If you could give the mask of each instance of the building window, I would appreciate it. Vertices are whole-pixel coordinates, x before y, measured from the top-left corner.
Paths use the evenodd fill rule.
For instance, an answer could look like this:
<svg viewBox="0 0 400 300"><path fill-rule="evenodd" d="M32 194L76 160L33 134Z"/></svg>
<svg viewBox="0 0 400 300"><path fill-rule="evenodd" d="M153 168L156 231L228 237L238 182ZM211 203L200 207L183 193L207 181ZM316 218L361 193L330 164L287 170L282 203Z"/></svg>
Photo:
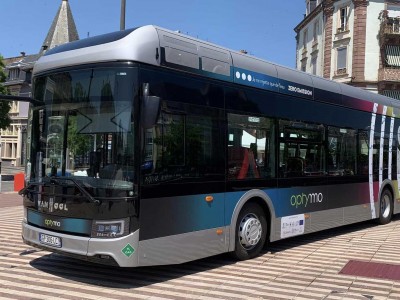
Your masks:
<svg viewBox="0 0 400 300"><path fill-rule="evenodd" d="M307 45L308 34L308 30L306 28L303 32L303 48L306 49Z"/></svg>
<svg viewBox="0 0 400 300"><path fill-rule="evenodd" d="M17 101L13 101L11 105L10 112L11 113L18 113L18 110L19 106Z"/></svg>
<svg viewBox="0 0 400 300"><path fill-rule="evenodd" d="M8 80L12 80L19 79L20 69L16 68L12 68L14 69L9 69Z"/></svg>
<svg viewBox="0 0 400 300"><path fill-rule="evenodd" d="M309 14L316 8L317 4L317 0L308 0L307 3L307 15Z"/></svg>
<svg viewBox="0 0 400 300"><path fill-rule="evenodd" d="M339 22L337 32L343 32L348 30L348 15L349 9L347 6L339 9Z"/></svg>
<svg viewBox="0 0 400 300"><path fill-rule="evenodd" d="M313 42L316 43L318 39L319 29L319 21L316 21L314 24L313 38Z"/></svg>
<svg viewBox="0 0 400 300"><path fill-rule="evenodd" d="M387 4L388 16L391 18L399 18L400 16L400 5L396 4Z"/></svg>
<svg viewBox="0 0 400 300"><path fill-rule="evenodd" d="M301 71L306 72L306 61L302 61L301 67Z"/></svg>
<svg viewBox="0 0 400 300"><path fill-rule="evenodd" d="M14 152L15 146L13 143L6 143L5 146L5 153L4 157L9 158L15 158Z"/></svg>
<svg viewBox="0 0 400 300"><path fill-rule="evenodd" d="M313 57L311 61L312 73L314 75L318 74L317 73L317 57Z"/></svg>
<svg viewBox="0 0 400 300"><path fill-rule="evenodd" d="M337 49L337 62L336 75L342 75L347 73L347 47L342 47Z"/></svg>

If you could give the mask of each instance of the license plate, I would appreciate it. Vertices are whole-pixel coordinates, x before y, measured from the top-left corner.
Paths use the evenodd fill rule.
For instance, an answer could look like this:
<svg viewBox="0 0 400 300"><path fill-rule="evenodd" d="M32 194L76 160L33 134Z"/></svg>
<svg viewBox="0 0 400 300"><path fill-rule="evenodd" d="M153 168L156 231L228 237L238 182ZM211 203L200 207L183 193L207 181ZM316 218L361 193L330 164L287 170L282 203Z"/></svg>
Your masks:
<svg viewBox="0 0 400 300"><path fill-rule="evenodd" d="M62 246L62 241L60 237L53 236L41 233L39 235L39 239L40 243L51 246L59 248L63 247Z"/></svg>

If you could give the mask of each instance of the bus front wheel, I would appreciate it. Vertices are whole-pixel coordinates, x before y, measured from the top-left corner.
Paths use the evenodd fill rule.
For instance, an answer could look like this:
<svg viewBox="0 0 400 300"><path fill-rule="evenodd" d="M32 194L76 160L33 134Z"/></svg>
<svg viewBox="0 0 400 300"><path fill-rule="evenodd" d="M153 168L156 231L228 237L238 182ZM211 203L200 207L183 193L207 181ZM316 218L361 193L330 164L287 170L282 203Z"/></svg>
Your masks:
<svg viewBox="0 0 400 300"><path fill-rule="evenodd" d="M255 203L247 203L242 209L239 214L236 225L235 238L235 249L232 254L237 259L244 260L256 257L259 254L263 247L267 236L267 225L265 213L259 205Z"/></svg>
<svg viewBox="0 0 400 300"><path fill-rule="evenodd" d="M391 192L387 189L385 189L382 193L380 198L379 209L379 217L378 221L380 225L388 224L391 220L393 213L393 197Z"/></svg>

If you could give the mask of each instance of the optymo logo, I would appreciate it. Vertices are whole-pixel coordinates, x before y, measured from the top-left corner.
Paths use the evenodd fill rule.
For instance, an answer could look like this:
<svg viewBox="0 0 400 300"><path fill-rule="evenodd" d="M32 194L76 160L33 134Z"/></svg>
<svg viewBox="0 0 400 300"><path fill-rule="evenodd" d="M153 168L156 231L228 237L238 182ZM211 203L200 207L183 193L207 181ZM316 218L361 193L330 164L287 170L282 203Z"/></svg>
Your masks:
<svg viewBox="0 0 400 300"><path fill-rule="evenodd" d="M323 194L321 193L311 193L307 195L308 194L301 193L303 194L293 195L291 196L290 201L291 205L296 207L296 208L300 207L304 207L305 208L309 204L321 203L323 200Z"/></svg>
<svg viewBox="0 0 400 300"><path fill-rule="evenodd" d="M61 222L48 219L44 219L46 220L44 222L46 226L53 227L53 226L55 227L59 227L61 226Z"/></svg>

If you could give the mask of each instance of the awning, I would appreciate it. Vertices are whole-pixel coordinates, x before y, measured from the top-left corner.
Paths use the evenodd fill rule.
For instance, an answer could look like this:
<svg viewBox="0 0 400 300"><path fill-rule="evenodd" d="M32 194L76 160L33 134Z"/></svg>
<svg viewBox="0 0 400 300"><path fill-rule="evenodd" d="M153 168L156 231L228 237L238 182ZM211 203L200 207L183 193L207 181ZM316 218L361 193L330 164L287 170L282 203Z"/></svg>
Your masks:
<svg viewBox="0 0 400 300"><path fill-rule="evenodd" d="M389 97L400 100L400 91L398 90L383 90L382 93L384 95L388 97Z"/></svg>
<svg viewBox="0 0 400 300"><path fill-rule="evenodd" d="M389 67L390 66L400 67L400 46L388 45L387 44L385 53L386 59L386 61Z"/></svg>

